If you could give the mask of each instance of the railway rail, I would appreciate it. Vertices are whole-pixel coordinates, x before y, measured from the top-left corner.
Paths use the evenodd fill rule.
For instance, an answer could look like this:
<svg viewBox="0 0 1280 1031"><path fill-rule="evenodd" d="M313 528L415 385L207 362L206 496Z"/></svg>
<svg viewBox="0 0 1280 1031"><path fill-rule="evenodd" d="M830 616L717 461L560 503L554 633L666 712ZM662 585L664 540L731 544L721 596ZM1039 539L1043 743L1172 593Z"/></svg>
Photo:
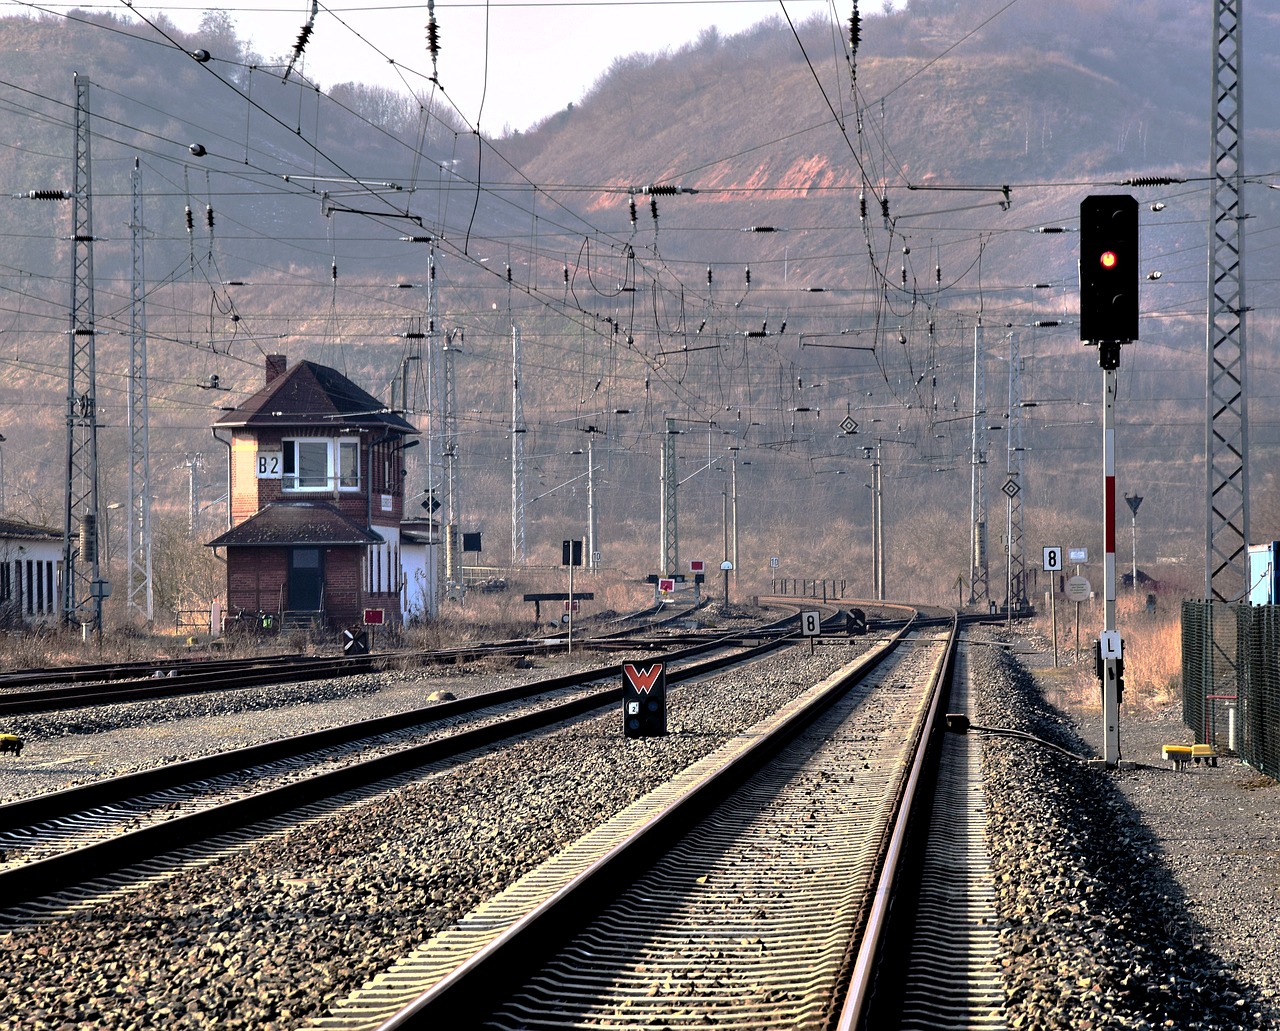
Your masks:
<svg viewBox="0 0 1280 1031"><path fill-rule="evenodd" d="M174 847L191 844L289 811L320 798L348 792L616 703L622 666L610 664L374 719L168 765L0 805L0 847L6 858L0 866L0 896L9 906L67 889L92 870L96 875L117 870ZM730 637L713 638L668 654L668 681L675 684L776 649L789 640L791 616L786 616L747 646Z"/></svg>
<svg viewBox="0 0 1280 1031"><path fill-rule="evenodd" d="M539 907L518 896L540 881L543 899L554 897L587 864L605 857L618 822L662 807L663 785L735 738L759 739L766 720L855 654L826 637L818 645L786 648L752 670L734 671L673 689L670 734L641 742L623 741L618 713L602 712L417 775L388 792L381 785L313 815L296 809L270 825L158 858L151 874L130 869L128 882L0 911L0 940L8 970L4 1023L34 1029L76 1022L120 1029L144 1026L377 1029L480 952L462 935L500 937ZM1151 867L1115 876L1114 858L1148 839L1110 780L1029 745L938 733L941 775L931 804L929 841L903 844L922 869L902 868L859 1027L884 1031L966 1027L1192 1024L1218 1027L1273 1026L1274 1006L1201 944L1201 931ZM442 1026L534 1026L562 996L582 1008L589 991L599 1000L583 1023L592 1026L735 1026L755 1007L758 1027L782 1027L789 1011L804 1011L793 1025L832 1031L854 989L790 987L780 979L826 972L833 964L786 948L774 933L822 875L803 850L825 840L821 817L855 782L891 778L867 750L873 768L798 770L799 816L777 841L775 882L752 890L743 861L724 874L680 845L666 874L604 877L605 899L586 916L608 913L616 896L638 895L642 913L588 926L590 948L551 972L485 983L489 1011ZM981 715L987 725L1027 728L1087 756L1009 656L1005 635L975 634L957 649L957 678L974 689L973 709L956 684L947 710ZM239 710L204 712L204 701L95 713L85 727L106 737L119 725L144 733L149 718L176 719L157 748L141 735L118 739L121 761L139 767L166 751L199 752L199 732L236 734ZM475 672L431 673L386 682L370 695L361 684L319 692L325 704L296 706L293 689L263 693L282 727L312 728L332 718L331 704L368 714L445 684L469 692ZM712 835L721 854L769 840L786 791L756 788L744 806L747 833ZM1142 784L1193 805L1205 784L1153 770ZM860 718L833 745L871 749L873 700L867 694L855 709ZM723 950L750 978L721 984L709 935L735 927ZM86 745L50 740L46 763L80 757ZM674 938L709 901L711 931ZM615 970L589 982L590 963L621 947ZM849 900L835 896L816 926L824 935ZM903 696L908 677L894 675L880 690ZM34 784L42 775L33 767L10 780ZM897 941L895 931L910 914L916 923ZM982 791L991 791L994 812L983 814ZM1134 990L1135 969L1154 990ZM825 838L834 852L851 833ZM857 967L851 948L837 969ZM618 928L636 937L619 947Z"/></svg>
<svg viewBox="0 0 1280 1031"><path fill-rule="evenodd" d="M422 947L308 1029L390 1029L453 1026L512 1028L584 1026L633 1028L714 1023L716 1027L857 1026L875 975L876 955L930 738L946 688L957 629L914 630L906 626L840 675L813 688L763 727L709 757L580 841L578 845Z"/></svg>
<svg viewBox="0 0 1280 1031"><path fill-rule="evenodd" d="M257 686L356 675L395 665L455 665L487 658L544 655L564 639L532 639L491 642L425 651L378 652L355 656L307 656L293 653L237 658L161 661L154 660L25 670L0 674L0 717L62 710ZM777 621L727 633L718 629L691 631L670 627L694 614L694 608L666 609L639 614L617 621L632 624L577 641L579 651L638 652L690 648L734 638L746 643L783 632ZM767 605L793 614L802 607L794 598L764 599ZM833 614L829 618L836 621L836 606L812 605Z"/></svg>
<svg viewBox="0 0 1280 1031"><path fill-rule="evenodd" d="M176 872L226 860L241 865L240 850L259 841L264 834L278 841L280 833L301 824L323 826L342 813L358 819L370 799L396 786L454 767L456 760L448 756L469 752L472 759L496 755L478 738L468 741L467 734L495 732L495 741L532 729L541 724L545 714L526 712L526 702L517 716L499 702L492 712L467 716L458 711L426 732L439 735L432 741L421 740L421 728L407 727L388 732L395 741L379 742L368 737L350 740L331 753L319 748L297 758L298 767L291 766L292 760L274 760L275 769L256 768L251 774L240 769L243 763L232 763L236 768L202 790L207 794L245 793L227 806L211 807L203 800L180 797L185 788L177 787L142 804L120 787L137 777L163 776L164 768L126 778L116 778L85 786L85 790L107 791L100 801L55 820L23 823L10 818L21 811L6 807L0 808L6 826L16 823L30 830L41 823L65 826L83 819L82 828L70 831L66 843L35 843L24 832L17 841L0 840L0 847L9 849L9 871L0 872L0 896L7 900L1 919L6 927L31 926L22 922L69 919L74 912L89 917L105 904L110 910L123 905L143 885L155 883L154 891L172 892L173 888L166 883ZM741 659L749 650L743 644L749 639L764 652L797 642L794 628L784 628L774 640L757 632L722 635L714 642L700 642L690 650L698 653L713 652L705 665L691 658L674 661L674 655L668 655L668 680L674 684L708 675L713 668ZM618 704L619 664L599 667L612 682L599 691L595 684L565 685L550 686L543 680L534 689L544 696L541 704L548 714L560 705L588 704L590 696L600 693L596 709ZM843 609L828 608L828 629L832 631L824 640L826 659L807 657L806 663L829 670L841 651L830 647L843 624ZM40 808L74 796L79 789L47 795L40 799ZM790 652L778 669L785 670L812 648ZM438 720L442 706L437 704L420 713ZM758 729L742 735L740 743L759 740ZM886 637L884 632L876 629L861 646ZM294 752L303 751L310 742L300 739L292 743ZM361 768L352 782L343 784L351 768ZM687 704L702 695L685 688ZM638 755L646 749L627 746L626 753ZM430 758L432 746L444 748L436 759ZM262 814L261 799L276 816ZM123 870L120 877L101 876L112 870ZM478 699L462 699L463 706L480 704ZM121 835L121 823L137 825ZM104 830L90 826L99 820L107 824ZM95 875L91 881L81 883L89 870ZM736 682L750 682L752 675L741 679L734 673ZM487 726L472 725L473 721L489 721ZM733 690L725 686L714 688L722 693ZM570 730L566 745L577 733ZM252 789L244 783L247 779L255 782ZM186 876L173 884L187 884ZM180 848L185 840L194 847ZM728 740L717 734L712 740ZM403 752L417 753L409 759ZM208 816L204 808L219 815ZM780 682L788 682L784 672ZM290 840L292 830L282 840Z"/></svg>
<svg viewBox="0 0 1280 1031"><path fill-rule="evenodd" d="M338 656L307 656L300 653L280 653L250 657L158 659L45 668L0 673L0 716L52 711L253 686L356 675L394 663L453 665L487 658L535 655L555 646L556 639L530 638L491 642L423 651L400 651ZM639 624L653 634L666 625L688 617L695 609L667 607L624 617L598 638L584 637L579 646L622 649ZM658 646L671 647L675 639L654 638Z"/></svg>

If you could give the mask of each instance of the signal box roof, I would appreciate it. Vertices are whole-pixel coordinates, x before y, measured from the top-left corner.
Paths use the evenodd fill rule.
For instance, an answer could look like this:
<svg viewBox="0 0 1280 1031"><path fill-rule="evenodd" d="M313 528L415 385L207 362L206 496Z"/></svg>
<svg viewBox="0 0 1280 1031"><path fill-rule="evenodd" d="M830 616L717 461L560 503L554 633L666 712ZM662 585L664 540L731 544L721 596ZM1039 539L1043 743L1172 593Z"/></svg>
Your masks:
<svg viewBox="0 0 1280 1031"><path fill-rule="evenodd" d="M383 543L383 539L341 513L329 502L272 502L255 514L208 543L208 547L241 546L369 546Z"/></svg>
<svg viewBox="0 0 1280 1031"><path fill-rule="evenodd" d="M238 428L326 427L336 430L345 427L378 428L389 431L415 435L419 432L400 415L334 369L308 361L300 361L284 372L282 356L268 356L267 384L234 410L226 413L216 421L215 427Z"/></svg>

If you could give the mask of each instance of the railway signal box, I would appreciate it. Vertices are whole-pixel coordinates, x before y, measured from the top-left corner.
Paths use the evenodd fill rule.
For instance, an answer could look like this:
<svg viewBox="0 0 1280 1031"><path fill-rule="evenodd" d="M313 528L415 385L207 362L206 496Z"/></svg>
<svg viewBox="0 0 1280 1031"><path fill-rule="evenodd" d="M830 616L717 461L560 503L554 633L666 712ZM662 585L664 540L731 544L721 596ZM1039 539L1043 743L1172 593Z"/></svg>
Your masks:
<svg viewBox="0 0 1280 1031"><path fill-rule="evenodd" d="M659 661L646 666L636 663L623 664L623 703L624 737L661 736L667 734L666 717L666 688L665 665Z"/></svg>

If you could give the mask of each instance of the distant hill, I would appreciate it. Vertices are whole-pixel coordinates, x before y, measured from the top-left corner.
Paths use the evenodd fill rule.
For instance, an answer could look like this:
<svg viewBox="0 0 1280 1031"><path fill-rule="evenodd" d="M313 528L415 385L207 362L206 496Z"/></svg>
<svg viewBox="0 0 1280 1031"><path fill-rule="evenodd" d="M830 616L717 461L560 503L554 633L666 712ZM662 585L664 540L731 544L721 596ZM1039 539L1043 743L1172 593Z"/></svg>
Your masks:
<svg viewBox="0 0 1280 1031"><path fill-rule="evenodd" d="M486 560L505 562L509 532L513 325L520 329L532 537L548 549L583 521L585 429L601 452L601 504L615 560L642 574L657 558L657 458L668 429L676 429L688 547L717 551L730 466L737 466L752 545L762 554L788 553L791 570L867 570L870 455L884 461L894 577L967 574L974 340L979 323L984 337L992 540L1005 510L998 490L1011 454L1025 464L1028 539L1084 544L1097 537L1097 369L1074 330L1076 241L1073 230L1080 199L1091 192L1134 192L1142 204L1144 280L1142 342L1125 351L1123 456L1129 488L1150 497L1142 518L1169 553L1196 559L1201 544L1210 6L1204 2L913 2L896 14L865 18L857 60L848 62L846 26L774 20L735 37L709 32L676 52L619 59L583 100L525 132L482 141L456 116L430 102L352 83L319 89L242 46L226 18L211 17L197 35L101 15L0 19L6 66L0 91L0 172L10 195L71 186L73 71L90 77L102 461L112 498L124 491L124 376L131 274L130 170L141 163L155 479L162 505L184 513L193 462L207 521L217 524L226 458L208 434L219 409L257 387L268 352L330 363L427 425L424 340L451 341L458 435L412 454L412 481L440 480L443 450L455 447L464 525L487 530ZM67 205L12 198L0 207L4 346L0 407L11 514L40 519L60 512L70 252ZM1280 166L1280 113L1264 102L1280 80L1280 15L1247 12L1247 166L1261 177ZM1260 343L1275 329L1264 241L1279 219L1272 190L1248 194L1257 278L1250 333ZM1256 454L1275 457L1276 358L1266 346L1254 349ZM1274 462L1255 460L1257 537L1280 536ZM1008 413L1010 333L1017 334L1022 409ZM1186 180L1162 187L1124 187L1137 176ZM845 554L822 554L834 534ZM436 271L428 306L428 253Z"/></svg>

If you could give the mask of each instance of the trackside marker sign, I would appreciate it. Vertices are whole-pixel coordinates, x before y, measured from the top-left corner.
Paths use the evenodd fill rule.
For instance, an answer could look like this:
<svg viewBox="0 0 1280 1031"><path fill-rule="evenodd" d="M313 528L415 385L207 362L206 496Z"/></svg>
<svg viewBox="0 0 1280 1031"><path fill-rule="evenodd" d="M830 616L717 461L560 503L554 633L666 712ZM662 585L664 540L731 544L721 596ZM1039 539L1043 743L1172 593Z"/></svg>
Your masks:
<svg viewBox="0 0 1280 1031"><path fill-rule="evenodd" d="M646 666L629 663L623 664L623 697L624 733L625 737L657 736L666 734L666 700L665 665L661 662L655 662Z"/></svg>
<svg viewBox="0 0 1280 1031"><path fill-rule="evenodd" d="M664 672L663 664L655 663L643 669L631 664L624 664L624 672L631 687L638 693L647 694Z"/></svg>

